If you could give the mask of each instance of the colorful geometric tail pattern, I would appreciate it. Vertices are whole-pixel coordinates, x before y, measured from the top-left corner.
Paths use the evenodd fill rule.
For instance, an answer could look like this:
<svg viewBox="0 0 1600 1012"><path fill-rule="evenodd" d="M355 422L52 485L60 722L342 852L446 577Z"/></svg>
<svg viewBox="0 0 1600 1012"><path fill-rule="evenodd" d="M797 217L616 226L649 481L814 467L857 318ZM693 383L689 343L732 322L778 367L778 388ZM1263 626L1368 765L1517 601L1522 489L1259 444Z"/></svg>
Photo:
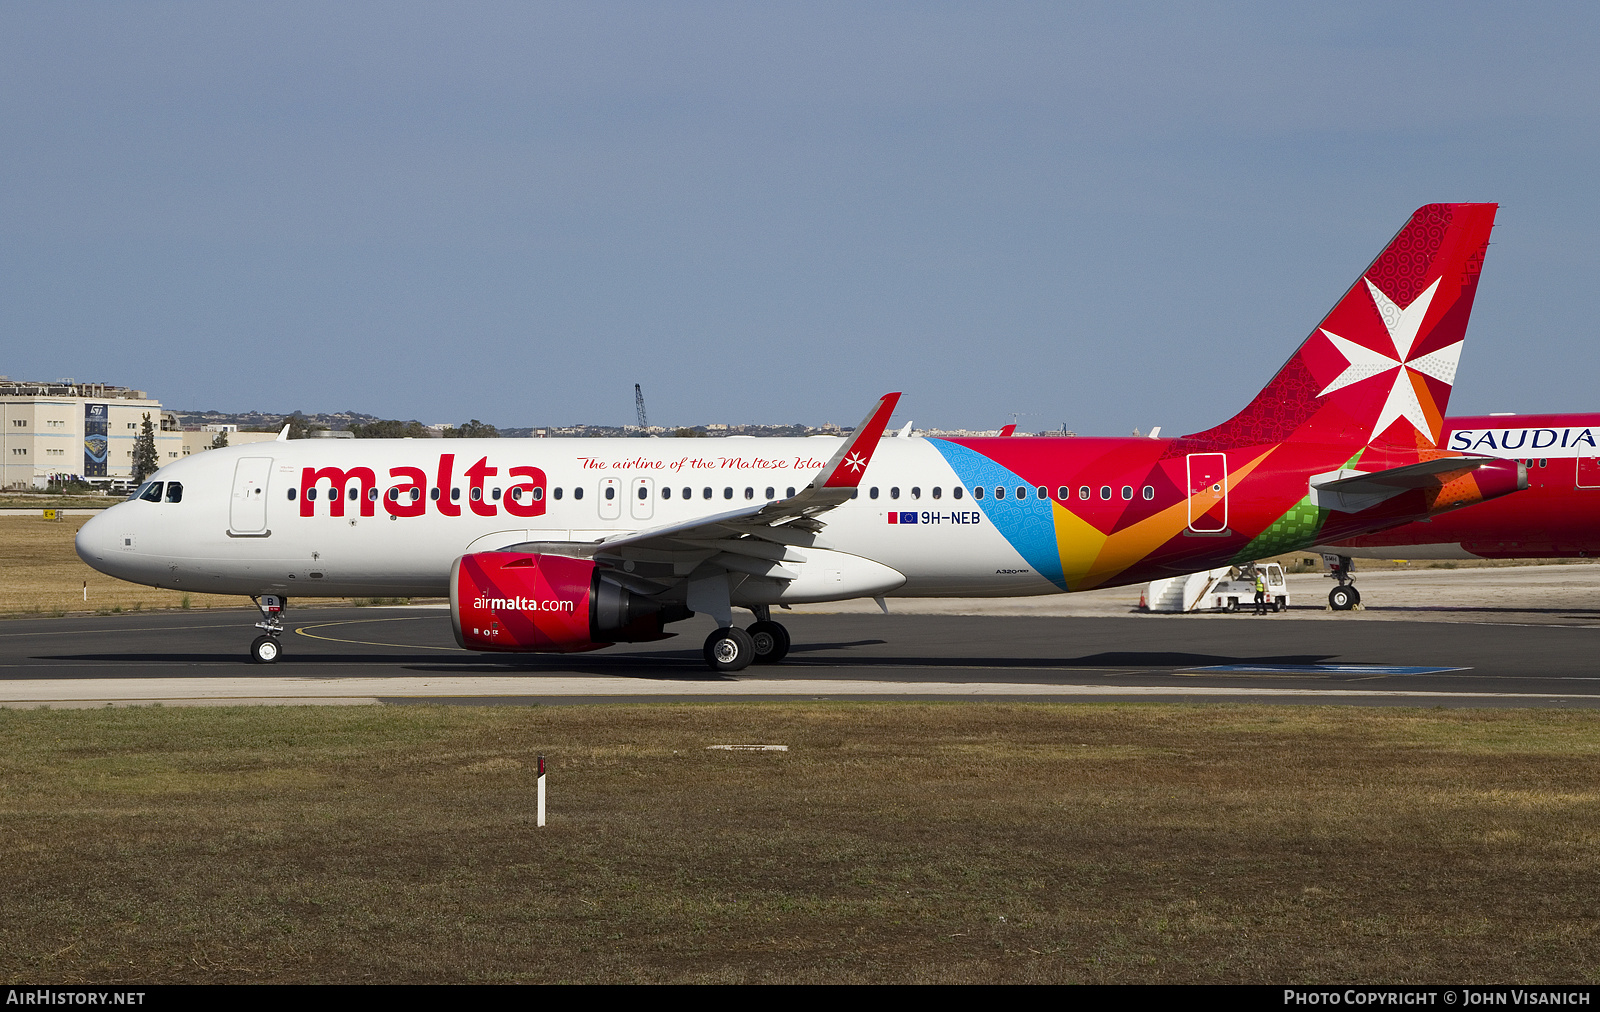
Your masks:
<svg viewBox="0 0 1600 1012"><path fill-rule="evenodd" d="M1220 448L1301 440L1327 442L1385 443L1420 449L1437 445L1497 205L1493 204L1434 204L1420 207L1266 387L1238 416L1186 439Z"/></svg>

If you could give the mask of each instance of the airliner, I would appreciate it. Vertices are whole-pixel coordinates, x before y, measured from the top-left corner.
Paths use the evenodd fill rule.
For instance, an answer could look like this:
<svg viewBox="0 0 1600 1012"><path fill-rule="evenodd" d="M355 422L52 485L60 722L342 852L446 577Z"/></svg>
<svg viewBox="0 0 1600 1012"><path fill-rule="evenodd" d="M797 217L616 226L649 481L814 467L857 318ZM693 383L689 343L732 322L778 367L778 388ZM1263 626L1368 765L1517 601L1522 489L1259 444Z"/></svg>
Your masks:
<svg viewBox="0 0 1600 1012"><path fill-rule="evenodd" d="M935 438L885 434L900 394L882 396L848 437L682 439L286 440L209 451L163 466L128 499L84 524L75 546L88 565L118 578L157 587L250 596L264 615L249 654L263 664L281 657L282 605L290 598L448 595L454 637L466 650L567 653L673 636L665 627L701 613L714 622L702 655L714 672L783 660L791 641L772 608L857 598L1043 595L1134 584L1369 534L1515 493L1528 484L1526 462L1441 444L1443 421L1497 205L1462 203L1420 207L1257 396L1238 415L1212 428L1177 438ZM748 628L734 623L735 608L753 615Z"/></svg>
<svg viewBox="0 0 1600 1012"><path fill-rule="evenodd" d="M1351 560L1358 558L1433 560L1531 558L1600 558L1600 414L1511 414L1447 417L1442 445L1464 452L1521 461L1527 472L1529 487L1523 494L1486 503L1468 510L1315 547L1330 556L1341 556L1339 586L1329 592L1334 608L1345 611L1361 600L1353 584Z"/></svg>

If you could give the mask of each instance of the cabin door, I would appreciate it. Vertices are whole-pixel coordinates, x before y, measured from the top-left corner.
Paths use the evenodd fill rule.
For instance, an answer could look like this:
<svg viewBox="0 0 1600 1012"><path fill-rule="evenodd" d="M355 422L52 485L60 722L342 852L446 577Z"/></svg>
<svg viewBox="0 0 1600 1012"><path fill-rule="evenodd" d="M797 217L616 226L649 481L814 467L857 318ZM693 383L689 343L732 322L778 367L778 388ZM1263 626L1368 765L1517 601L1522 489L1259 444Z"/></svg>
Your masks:
<svg viewBox="0 0 1600 1012"><path fill-rule="evenodd" d="M271 466L274 458L258 457L244 457L237 462L234 476L230 506L230 531L242 534L257 534L266 531L266 498Z"/></svg>
<svg viewBox="0 0 1600 1012"><path fill-rule="evenodd" d="M1227 462L1224 453L1194 453L1187 456L1189 529L1201 533L1216 533L1227 530L1228 516Z"/></svg>

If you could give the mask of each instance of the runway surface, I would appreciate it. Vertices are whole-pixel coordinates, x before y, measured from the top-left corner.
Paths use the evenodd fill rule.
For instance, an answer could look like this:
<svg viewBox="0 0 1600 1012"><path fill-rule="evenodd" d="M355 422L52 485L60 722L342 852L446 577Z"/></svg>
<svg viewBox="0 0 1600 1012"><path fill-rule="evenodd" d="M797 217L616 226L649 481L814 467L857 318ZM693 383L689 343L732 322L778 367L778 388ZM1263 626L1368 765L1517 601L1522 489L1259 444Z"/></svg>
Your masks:
<svg viewBox="0 0 1600 1012"><path fill-rule="evenodd" d="M447 613L439 608L307 608L289 612L283 660L269 667L247 663L253 611L196 611L16 620L0 623L0 706L265 703L369 704L375 702L545 703L710 698L909 698L1214 700L1464 706L1600 706L1600 622L1594 612L1538 616L1538 621L1455 622L1365 621L1359 612L1335 621L1303 621L1291 616L1133 616L1075 617L845 614L785 616L795 644L786 663L717 676L704 668L699 650L710 621L683 622L678 638L582 654L517 656L469 653L454 647Z"/></svg>

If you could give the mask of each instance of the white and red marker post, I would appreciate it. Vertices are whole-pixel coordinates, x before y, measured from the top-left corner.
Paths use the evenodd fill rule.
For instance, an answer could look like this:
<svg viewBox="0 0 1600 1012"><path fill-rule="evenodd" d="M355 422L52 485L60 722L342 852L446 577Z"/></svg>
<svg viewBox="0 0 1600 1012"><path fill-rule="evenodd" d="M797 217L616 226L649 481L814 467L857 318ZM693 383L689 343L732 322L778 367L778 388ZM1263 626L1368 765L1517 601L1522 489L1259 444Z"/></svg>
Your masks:
<svg viewBox="0 0 1600 1012"><path fill-rule="evenodd" d="M538 759L537 792L537 804L536 827L544 827L546 819L546 762L545 757L541 755Z"/></svg>

